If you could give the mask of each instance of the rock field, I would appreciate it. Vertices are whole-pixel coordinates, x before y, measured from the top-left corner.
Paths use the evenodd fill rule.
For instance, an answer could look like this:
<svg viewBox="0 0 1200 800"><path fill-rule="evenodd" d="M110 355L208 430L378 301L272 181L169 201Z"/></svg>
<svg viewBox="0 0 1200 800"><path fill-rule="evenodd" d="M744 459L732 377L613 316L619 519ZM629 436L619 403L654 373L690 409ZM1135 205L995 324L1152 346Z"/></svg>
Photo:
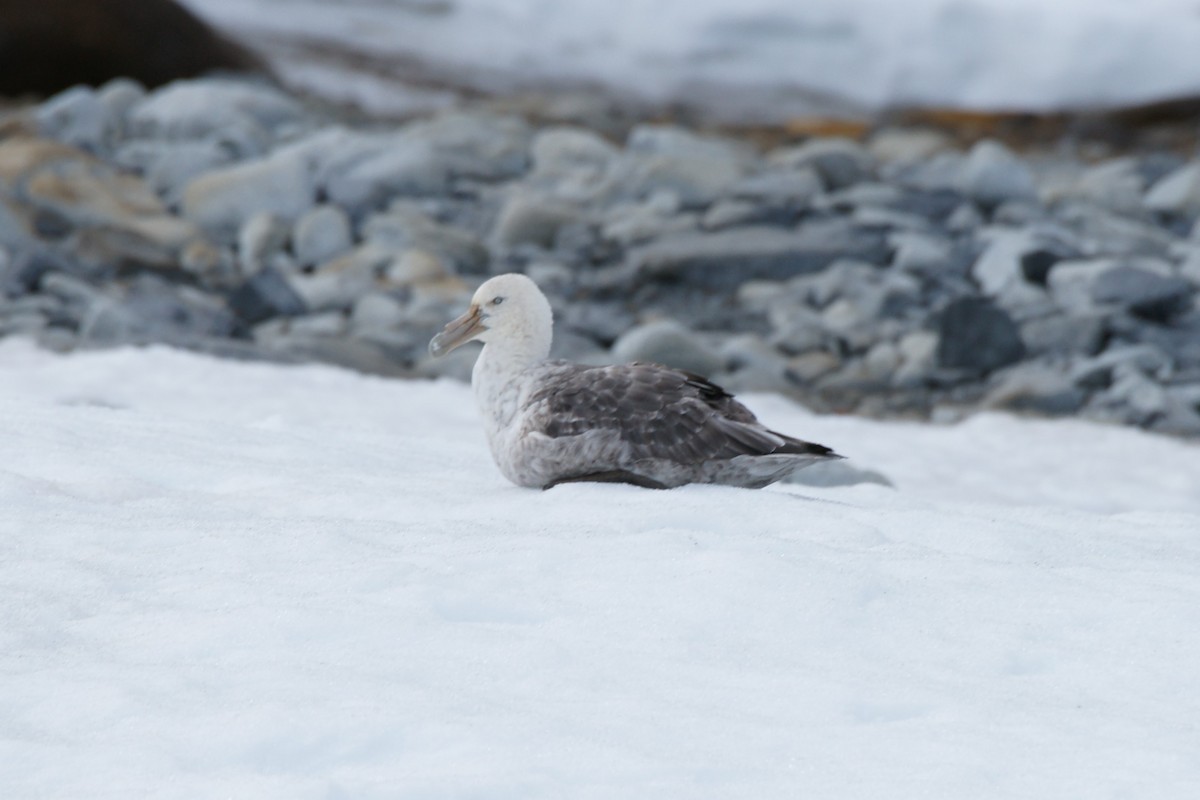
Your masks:
<svg viewBox="0 0 1200 800"><path fill-rule="evenodd" d="M823 411L949 419L982 407L1096 419L1200 437L1200 162L1162 151L1091 163L1068 154L1021 156L987 139L962 152L933 130L884 126L863 141L817 137L762 152L747 143L668 126L638 125L620 142L580 127L546 125L484 111L455 110L397 125L349 125L263 84L206 78L148 92L130 80L69 90L0 123L0 336L22 335L59 350L160 342L235 357L327 362L395 377L467 376L474 353L468 348L443 361L428 358L426 343L489 274L524 270L540 283L556 304L558 354L583 361L656 360L704 373L734 391L783 391Z"/></svg>

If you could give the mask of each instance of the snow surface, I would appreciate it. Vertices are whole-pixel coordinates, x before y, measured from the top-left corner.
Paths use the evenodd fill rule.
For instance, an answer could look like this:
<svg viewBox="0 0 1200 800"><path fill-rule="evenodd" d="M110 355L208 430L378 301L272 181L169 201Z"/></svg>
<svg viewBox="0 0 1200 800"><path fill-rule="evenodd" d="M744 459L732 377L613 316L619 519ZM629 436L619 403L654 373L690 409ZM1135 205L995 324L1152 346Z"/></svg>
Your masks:
<svg viewBox="0 0 1200 800"><path fill-rule="evenodd" d="M336 44L392 60L421 62L436 72L469 71L485 83L584 81L654 102L683 99L733 111L748 108L747 92L758 99L757 116L785 115L818 101L813 92L868 109L911 104L973 108L1037 110L1120 105L1200 93L1200 1L1182 0L804 0L413 0L185 0L196 12L260 47L272 36ZM315 80L325 91L335 88L326 74L295 57L281 64L284 73L301 84ZM376 78L359 75L368 87L350 91L354 79L347 71L344 90L377 106L386 104Z"/></svg>
<svg viewBox="0 0 1200 800"><path fill-rule="evenodd" d="M777 397L747 398L769 424L830 445L897 482L837 489L688 487L664 493L610 485L569 485L542 493L507 485L492 465L465 385L390 381L329 369L225 362L160 348L57 356L12 340L0 343L0 791L3 798L865 798L1190 798L1200 784L1200 448L1126 429L983 415L951 428L815 416Z"/></svg>

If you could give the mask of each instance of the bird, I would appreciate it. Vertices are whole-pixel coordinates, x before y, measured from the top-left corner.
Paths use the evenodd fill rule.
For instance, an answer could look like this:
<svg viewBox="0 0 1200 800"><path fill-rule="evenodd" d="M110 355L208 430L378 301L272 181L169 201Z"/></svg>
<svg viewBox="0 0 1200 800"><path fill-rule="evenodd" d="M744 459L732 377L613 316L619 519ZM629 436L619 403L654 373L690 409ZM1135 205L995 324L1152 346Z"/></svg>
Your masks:
<svg viewBox="0 0 1200 800"><path fill-rule="evenodd" d="M773 431L759 422L751 411L721 387L696 374L655 363L637 362L604 366L586 365L549 358L553 333L553 313L549 301L532 279L518 272L493 276L477 288L465 313L448 323L429 343L430 354L437 358L473 340L484 345L473 367L471 383L493 458L502 475L517 486L546 489L565 483L590 482L624 483L652 489L668 489L692 483L720 484L759 489L811 464L842 458L827 447Z"/></svg>

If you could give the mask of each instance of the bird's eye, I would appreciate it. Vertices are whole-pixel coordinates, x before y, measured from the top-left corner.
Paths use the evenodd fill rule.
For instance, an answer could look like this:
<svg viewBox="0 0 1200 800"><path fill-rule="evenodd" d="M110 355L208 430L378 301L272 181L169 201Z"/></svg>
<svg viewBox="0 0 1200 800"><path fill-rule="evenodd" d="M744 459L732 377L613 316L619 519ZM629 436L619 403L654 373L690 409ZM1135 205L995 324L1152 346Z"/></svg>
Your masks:
<svg viewBox="0 0 1200 800"><path fill-rule="evenodd" d="M504 297L499 296L494 298L491 302L492 305L497 306L501 304L504 300Z"/></svg>

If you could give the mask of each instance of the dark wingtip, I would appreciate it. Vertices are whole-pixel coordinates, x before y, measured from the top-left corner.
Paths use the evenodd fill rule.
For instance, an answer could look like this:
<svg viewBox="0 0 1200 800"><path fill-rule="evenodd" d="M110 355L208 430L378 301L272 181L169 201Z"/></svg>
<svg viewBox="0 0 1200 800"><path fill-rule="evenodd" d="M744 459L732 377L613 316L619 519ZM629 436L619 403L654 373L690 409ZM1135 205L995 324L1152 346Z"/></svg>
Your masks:
<svg viewBox="0 0 1200 800"><path fill-rule="evenodd" d="M819 444L796 439L789 437L783 437L787 443L781 452L809 455L817 456L832 459L844 459L845 457L836 453L830 448Z"/></svg>
<svg viewBox="0 0 1200 800"><path fill-rule="evenodd" d="M817 455L832 459L844 459L845 457L835 452L830 448L822 445L809 443L809 452L814 455Z"/></svg>

